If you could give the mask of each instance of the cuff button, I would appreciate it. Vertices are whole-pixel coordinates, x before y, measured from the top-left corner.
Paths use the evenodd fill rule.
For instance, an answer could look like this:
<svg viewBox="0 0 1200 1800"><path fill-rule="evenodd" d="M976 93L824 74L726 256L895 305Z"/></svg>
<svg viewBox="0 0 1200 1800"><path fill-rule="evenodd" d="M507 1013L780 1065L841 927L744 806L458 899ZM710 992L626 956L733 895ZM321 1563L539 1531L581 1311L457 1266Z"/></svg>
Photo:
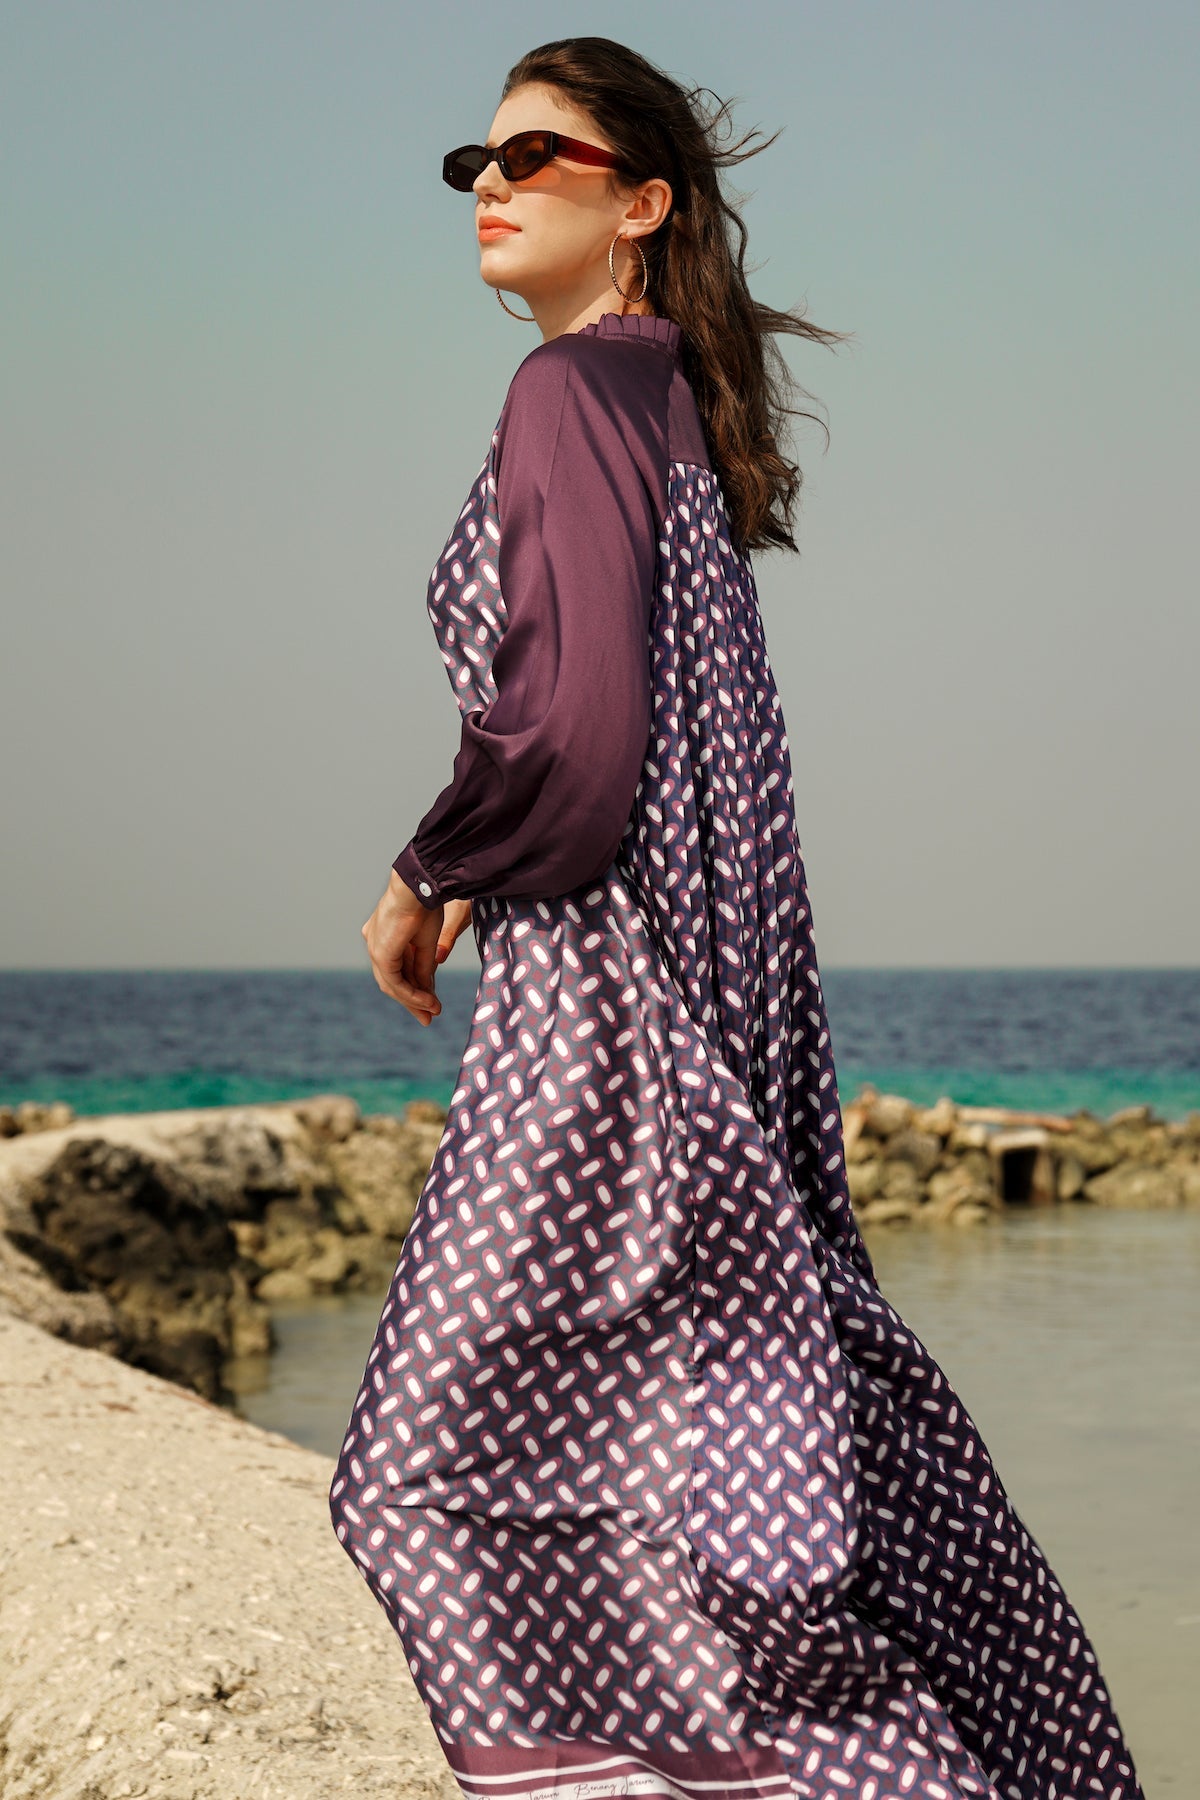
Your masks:
<svg viewBox="0 0 1200 1800"><path fill-rule="evenodd" d="M419 891L423 894L428 895L433 891L429 883L423 881L418 883Z"/></svg>

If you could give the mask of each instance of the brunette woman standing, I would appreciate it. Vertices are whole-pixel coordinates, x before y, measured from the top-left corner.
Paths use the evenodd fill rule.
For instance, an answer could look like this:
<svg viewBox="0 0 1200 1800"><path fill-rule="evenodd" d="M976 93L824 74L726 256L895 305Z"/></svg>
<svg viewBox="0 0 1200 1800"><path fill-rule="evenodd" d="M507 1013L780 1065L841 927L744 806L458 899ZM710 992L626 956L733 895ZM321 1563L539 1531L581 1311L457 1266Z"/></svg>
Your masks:
<svg viewBox="0 0 1200 1800"><path fill-rule="evenodd" d="M1088 1637L943 1371L881 1293L848 1199L839 1105L795 816L788 742L764 638L749 552L789 547L800 474L780 448L789 378L774 333L833 343L839 336L752 300L743 273L745 231L718 172L755 151L718 145L726 116L618 43L588 36L540 46L511 69L486 142L447 155L446 182L472 194L483 281L524 302L543 339L517 367L486 457L429 583L428 608L463 720L452 779L417 826L363 935L379 985L428 1025L439 1010L434 969L469 922L483 961L473 1020L449 1114L380 1318L329 1496L336 1533L392 1622L448 1760L466 1795L493 1800L633 1794L820 1800L1143 1800L1131 1758Z"/></svg>

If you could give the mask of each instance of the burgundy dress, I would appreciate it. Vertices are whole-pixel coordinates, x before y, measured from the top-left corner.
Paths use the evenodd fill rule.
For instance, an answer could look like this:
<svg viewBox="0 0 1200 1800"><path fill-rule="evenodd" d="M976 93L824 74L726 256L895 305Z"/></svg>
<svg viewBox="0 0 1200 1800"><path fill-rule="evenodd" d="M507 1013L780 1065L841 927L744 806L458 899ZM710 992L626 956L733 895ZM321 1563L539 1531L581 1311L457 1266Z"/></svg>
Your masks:
<svg viewBox="0 0 1200 1800"><path fill-rule="evenodd" d="M1132 1760L1085 1629L1009 1498L976 1427L937 1363L881 1293L848 1199L837 1088L797 832L788 746L749 560L736 551L672 320L615 314L532 349L515 373L487 457L430 580L428 607L463 720L454 773L394 865L429 905L469 895L482 968L471 1028L447 1121L387 1295L329 1494L335 1531L394 1626L447 1758L465 1793L482 1800L639 1794L818 1800L1143 1800Z"/></svg>

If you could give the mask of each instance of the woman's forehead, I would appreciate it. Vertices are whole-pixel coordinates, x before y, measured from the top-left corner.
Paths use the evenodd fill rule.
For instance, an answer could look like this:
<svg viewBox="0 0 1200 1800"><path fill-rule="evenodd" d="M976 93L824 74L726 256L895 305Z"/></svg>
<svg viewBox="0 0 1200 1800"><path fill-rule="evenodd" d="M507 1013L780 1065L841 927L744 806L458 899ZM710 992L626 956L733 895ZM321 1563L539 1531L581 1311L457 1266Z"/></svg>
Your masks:
<svg viewBox="0 0 1200 1800"><path fill-rule="evenodd" d="M543 84L527 84L515 90L502 101L492 120L487 139L489 145L498 144L519 130L557 128L567 134L588 135L594 140L599 136L594 125L586 115L570 103L560 91Z"/></svg>

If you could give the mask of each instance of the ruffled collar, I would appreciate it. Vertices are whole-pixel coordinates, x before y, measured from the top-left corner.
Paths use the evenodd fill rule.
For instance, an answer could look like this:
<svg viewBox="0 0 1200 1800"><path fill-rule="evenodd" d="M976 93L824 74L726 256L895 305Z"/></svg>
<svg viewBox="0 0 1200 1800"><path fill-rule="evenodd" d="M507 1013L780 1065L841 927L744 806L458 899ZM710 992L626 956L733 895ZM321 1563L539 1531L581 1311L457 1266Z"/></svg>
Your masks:
<svg viewBox="0 0 1200 1800"><path fill-rule="evenodd" d="M578 335L618 336L629 338L663 349L679 363L680 357L681 328L676 322L664 316L610 311L602 314L600 318L579 328Z"/></svg>

